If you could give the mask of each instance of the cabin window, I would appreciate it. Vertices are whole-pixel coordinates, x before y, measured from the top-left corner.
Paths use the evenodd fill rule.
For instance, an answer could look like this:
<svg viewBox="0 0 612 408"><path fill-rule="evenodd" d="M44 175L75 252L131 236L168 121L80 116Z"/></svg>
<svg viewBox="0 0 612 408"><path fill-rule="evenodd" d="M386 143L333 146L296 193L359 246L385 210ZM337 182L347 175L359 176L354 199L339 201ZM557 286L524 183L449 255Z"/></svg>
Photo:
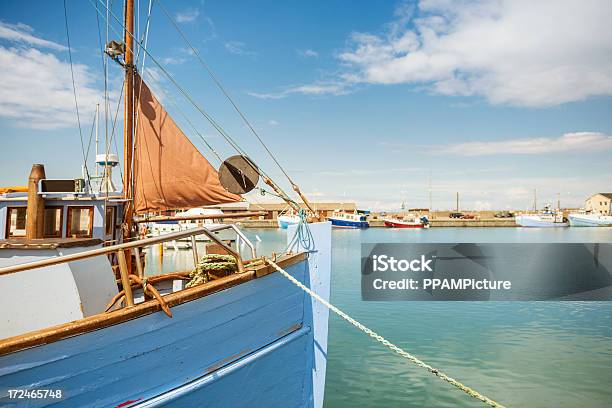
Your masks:
<svg viewBox="0 0 612 408"><path fill-rule="evenodd" d="M9 207L7 210L7 237L26 237L26 207Z"/></svg>
<svg viewBox="0 0 612 408"><path fill-rule="evenodd" d="M44 220L44 237L53 238L61 238L62 236L63 209L63 207L45 207Z"/></svg>
<svg viewBox="0 0 612 408"><path fill-rule="evenodd" d="M93 213L93 207L68 207L68 215L67 236L74 238L92 238Z"/></svg>
<svg viewBox="0 0 612 408"><path fill-rule="evenodd" d="M114 238L114 233L116 221L115 218L115 207L111 206L107 206L105 210L105 235L107 236L111 236L111 234Z"/></svg>

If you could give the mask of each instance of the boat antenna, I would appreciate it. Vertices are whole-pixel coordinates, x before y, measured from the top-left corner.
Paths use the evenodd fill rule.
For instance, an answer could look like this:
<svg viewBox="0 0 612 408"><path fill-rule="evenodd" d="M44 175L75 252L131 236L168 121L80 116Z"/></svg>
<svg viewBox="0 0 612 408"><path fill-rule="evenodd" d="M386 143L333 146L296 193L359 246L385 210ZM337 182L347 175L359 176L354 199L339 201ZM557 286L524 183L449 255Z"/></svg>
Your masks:
<svg viewBox="0 0 612 408"><path fill-rule="evenodd" d="M263 140L252 124L229 93L225 88L212 69L204 60L197 49L191 43L178 24L165 7L162 1L158 0L158 3L164 13L172 24L209 75L217 87L226 98L251 132L256 138L274 162L285 176L291 185L293 190L297 193L309 210L314 214L316 213L309 201L301 191L298 185L292 179ZM264 181L273 188L276 188L267 182L264 176Z"/></svg>

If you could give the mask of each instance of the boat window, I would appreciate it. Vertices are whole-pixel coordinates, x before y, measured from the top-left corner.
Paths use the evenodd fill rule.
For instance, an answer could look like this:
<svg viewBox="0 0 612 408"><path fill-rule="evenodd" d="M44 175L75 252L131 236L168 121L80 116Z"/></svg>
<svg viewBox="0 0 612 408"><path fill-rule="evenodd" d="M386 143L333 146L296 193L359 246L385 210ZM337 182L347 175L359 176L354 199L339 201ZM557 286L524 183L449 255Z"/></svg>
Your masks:
<svg viewBox="0 0 612 408"><path fill-rule="evenodd" d="M115 207L111 206L107 206L105 212L105 235L108 236L113 235L114 237L115 223L116 225L115 216Z"/></svg>
<svg viewBox="0 0 612 408"><path fill-rule="evenodd" d="M26 237L26 207L9 207L7 213L7 237Z"/></svg>
<svg viewBox="0 0 612 408"><path fill-rule="evenodd" d="M93 207L68 207L68 215L67 236L74 238L92 238L93 211Z"/></svg>
<svg viewBox="0 0 612 408"><path fill-rule="evenodd" d="M57 207L45 207L44 220L44 237L55 238L61 238L62 234L63 208L55 206Z"/></svg>

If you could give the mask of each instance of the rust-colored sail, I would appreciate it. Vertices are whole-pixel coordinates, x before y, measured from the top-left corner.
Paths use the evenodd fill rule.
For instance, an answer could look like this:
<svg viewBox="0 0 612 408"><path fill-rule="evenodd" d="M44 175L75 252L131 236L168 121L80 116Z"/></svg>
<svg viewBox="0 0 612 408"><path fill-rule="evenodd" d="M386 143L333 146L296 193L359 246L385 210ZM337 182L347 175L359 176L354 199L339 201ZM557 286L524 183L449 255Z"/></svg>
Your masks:
<svg viewBox="0 0 612 408"><path fill-rule="evenodd" d="M138 96L135 146L134 151L134 204L136 212L144 212L194 207L239 201L241 197L226 191L220 183L218 173L184 134L161 105L140 77L135 77L135 94Z"/></svg>

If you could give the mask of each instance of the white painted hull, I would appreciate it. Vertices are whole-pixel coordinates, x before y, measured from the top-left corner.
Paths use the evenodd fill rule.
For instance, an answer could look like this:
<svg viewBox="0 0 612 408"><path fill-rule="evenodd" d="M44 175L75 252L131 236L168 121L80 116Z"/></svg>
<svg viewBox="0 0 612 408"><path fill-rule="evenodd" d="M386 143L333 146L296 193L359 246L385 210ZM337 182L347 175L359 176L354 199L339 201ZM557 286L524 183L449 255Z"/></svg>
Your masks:
<svg viewBox="0 0 612 408"><path fill-rule="evenodd" d="M566 227L570 225L566 222L557 222L547 217L545 218L539 215L520 215L515 218L516 224L523 227L538 227L542 228L557 227Z"/></svg>
<svg viewBox="0 0 612 408"><path fill-rule="evenodd" d="M278 227L282 229L286 229L291 225L296 225L300 222L300 218L299 216L289 215L281 215L277 217L277 219Z"/></svg>
<svg viewBox="0 0 612 408"><path fill-rule="evenodd" d="M575 227L612 227L612 216L606 216L587 214L570 214L568 215L570 226Z"/></svg>

